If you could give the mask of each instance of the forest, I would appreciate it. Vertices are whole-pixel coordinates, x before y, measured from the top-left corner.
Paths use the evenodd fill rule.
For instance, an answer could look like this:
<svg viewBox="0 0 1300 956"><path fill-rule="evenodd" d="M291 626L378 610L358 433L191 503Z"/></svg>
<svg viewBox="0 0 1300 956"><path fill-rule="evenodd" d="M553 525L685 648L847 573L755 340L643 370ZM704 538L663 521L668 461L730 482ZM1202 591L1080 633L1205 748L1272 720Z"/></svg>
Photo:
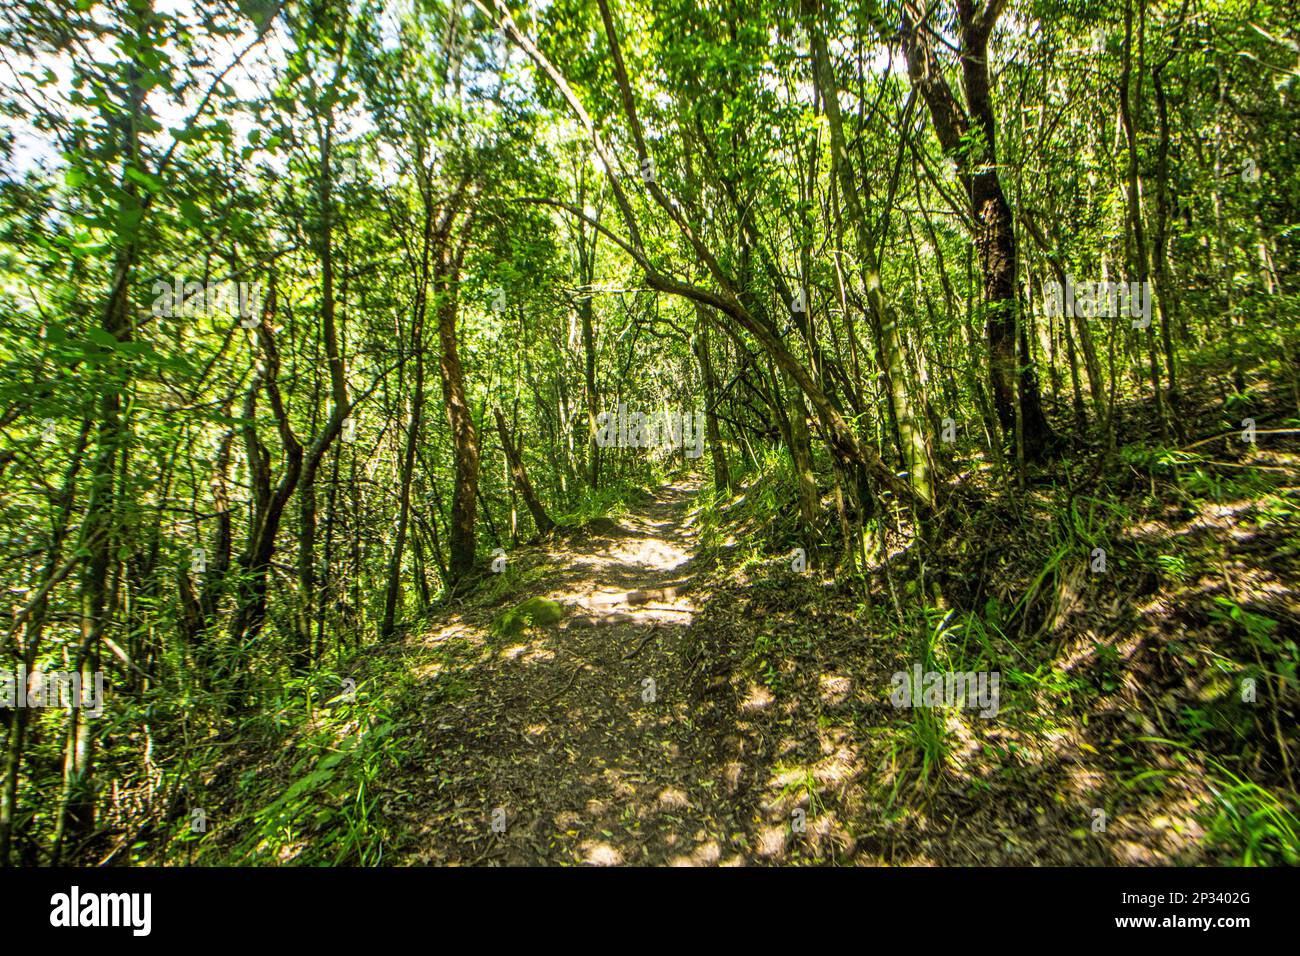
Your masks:
<svg viewBox="0 0 1300 956"><path fill-rule="evenodd" d="M1300 282L1300 18L1279 0L0 0L0 864L7 866L1293 866L1300 863Z"/></svg>

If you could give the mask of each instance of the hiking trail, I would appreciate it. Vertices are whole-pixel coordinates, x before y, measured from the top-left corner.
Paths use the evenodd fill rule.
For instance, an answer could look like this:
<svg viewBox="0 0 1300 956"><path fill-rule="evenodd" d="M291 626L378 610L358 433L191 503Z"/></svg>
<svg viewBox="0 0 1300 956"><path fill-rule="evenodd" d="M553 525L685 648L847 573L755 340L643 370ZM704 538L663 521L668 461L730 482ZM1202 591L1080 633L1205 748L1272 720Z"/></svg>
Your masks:
<svg viewBox="0 0 1300 956"><path fill-rule="evenodd" d="M566 611L559 623L526 629L518 638L499 639L464 620L455 620L422 637L430 644L457 639L481 645L480 661L449 679L465 681L453 706L429 721L433 806L424 806L413 863L713 864L725 861L727 836L738 831L740 763L731 763L730 781L701 770L715 753L705 747L689 699L680 645L694 617L690 508L697 485L684 479L667 485L616 521L598 521L546 549L544 559L553 563L535 596L558 602Z"/></svg>

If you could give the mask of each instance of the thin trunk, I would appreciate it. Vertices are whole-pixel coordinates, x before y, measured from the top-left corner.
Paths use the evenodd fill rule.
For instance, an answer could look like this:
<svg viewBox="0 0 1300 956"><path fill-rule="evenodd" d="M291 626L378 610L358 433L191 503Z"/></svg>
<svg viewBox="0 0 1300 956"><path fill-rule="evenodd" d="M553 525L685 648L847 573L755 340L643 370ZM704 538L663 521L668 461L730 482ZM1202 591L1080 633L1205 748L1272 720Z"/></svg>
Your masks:
<svg viewBox="0 0 1300 956"><path fill-rule="evenodd" d="M1127 159L1126 180L1128 215L1133 243L1132 260L1136 267L1139 282L1145 287L1150 280L1150 257L1141 202L1141 191L1135 115L1141 109L1141 79L1144 72L1139 61L1137 72L1137 91L1133 92L1133 19L1132 0L1125 0L1125 38L1122 68L1119 85L1121 120L1125 135ZM1149 365L1150 379L1162 436L1168 438L1168 424L1161 384L1161 371L1155 343L1155 330L1149 322L1143 330ZM1144 28L1145 11L1145 5L1140 9L1139 38Z"/></svg>
<svg viewBox="0 0 1300 956"><path fill-rule="evenodd" d="M399 480L399 497L396 535L388 564L384 612L380 630L381 638L387 640L393 636L397 606L399 602L402 559L409 526L410 510L410 492L423 417L424 387L423 304L417 307L417 317L413 330L412 338L415 366L411 413L406 434L406 443Z"/></svg>
<svg viewBox="0 0 1300 956"><path fill-rule="evenodd" d="M705 401L706 436L710 449L714 489L718 494L729 493L732 489L732 483L725 450L722 446L716 404L720 399L717 393L717 383L710 352L709 331L709 316L702 306L697 306L697 333L694 344L696 354L700 365Z"/></svg>
<svg viewBox="0 0 1300 956"><path fill-rule="evenodd" d="M520 451L514 443L507 427L503 416L499 409L493 408L499 434L514 485L524 500L538 531L543 534L550 532L554 527L554 523L548 515L533 488L527 476Z"/></svg>
<svg viewBox="0 0 1300 956"><path fill-rule="evenodd" d="M440 238L435 271L438 329L441 352L439 367L452 438L455 475L450 524L449 575L454 585L460 583L473 568L475 560L476 501L480 461L479 440L466 394L463 368L460 361L456 333L460 255L451 245L444 233Z"/></svg>

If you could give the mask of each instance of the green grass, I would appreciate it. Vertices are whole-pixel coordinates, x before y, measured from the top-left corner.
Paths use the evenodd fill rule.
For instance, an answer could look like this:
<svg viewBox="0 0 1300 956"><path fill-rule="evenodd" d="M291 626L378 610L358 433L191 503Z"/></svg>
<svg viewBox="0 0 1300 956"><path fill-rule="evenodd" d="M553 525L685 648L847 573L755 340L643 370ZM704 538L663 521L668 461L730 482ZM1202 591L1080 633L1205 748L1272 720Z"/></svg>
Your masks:
<svg viewBox="0 0 1300 956"><path fill-rule="evenodd" d="M1234 774L1219 765L1218 772L1207 782L1215 799L1204 817L1208 840L1233 856L1235 864L1242 866L1300 865L1300 819L1297 815L1295 801L1289 797L1284 799L1263 788Z"/></svg>

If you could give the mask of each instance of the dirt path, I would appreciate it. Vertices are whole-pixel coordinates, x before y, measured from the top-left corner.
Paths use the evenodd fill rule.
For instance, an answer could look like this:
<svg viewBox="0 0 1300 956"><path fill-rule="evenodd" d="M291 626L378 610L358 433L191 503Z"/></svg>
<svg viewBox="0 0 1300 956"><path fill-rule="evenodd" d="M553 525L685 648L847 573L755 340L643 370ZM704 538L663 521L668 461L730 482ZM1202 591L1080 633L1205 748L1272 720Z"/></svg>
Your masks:
<svg viewBox="0 0 1300 956"><path fill-rule="evenodd" d="M456 701L430 718L427 798L416 795L412 815L419 842L410 863L594 864L713 864L742 858L728 847L729 836L744 828L735 817L746 804L737 794L741 764L717 765L717 744L697 727L689 702L690 669L682 643L693 617L690 509L696 486L683 482L662 487L654 498L616 522L600 525L545 551L546 570L538 586L504 603L538 595L561 603L568 613L557 625L531 628L517 639L493 640L481 621L455 620L424 639L427 645L458 641L476 660L457 669Z"/></svg>
<svg viewBox="0 0 1300 956"><path fill-rule="evenodd" d="M1069 652L1036 683L1007 681L997 721L946 708L932 749L915 712L892 704L892 676L914 666L914 646L891 625L892 611L818 575L794 573L784 558L723 560L718 569L696 565L692 513L695 485L670 484L617 521L600 521L548 545L511 551L509 569L403 649L404 759L381 796L394 850L384 861L413 864L582 865L888 864L893 865L1086 865L1204 863L1205 758L1185 747L1167 753L1155 737L1182 707L1207 708L1199 683L1203 671L1168 653L1206 632L1220 654L1234 630L1205 630L1223 561L1199 560L1177 597L1141 594L1138 579L1087 604L1059 633L1083 647L1115 646L1111 656ZM527 599L558 601L565 616L510 638L492 637L492 622ZM1282 555L1289 531L1271 518L1243 538L1252 550L1233 572L1245 582L1259 547ZM1162 706L1149 715L1116 679L1121 663L1161 690ZM1254 581L1252 593L1290 595L1291 569ZM1055 651L1030 645L1020 651L1056 662ZM1271 620L1287 621L1283 608L1258 604ZM1197 551L1185 536L1180 552L1192 563ZM1102 831L1092 827L1101 810L1109 821ZM1132 782L1159 779L1162 785L1137 788Z"/></svg>

